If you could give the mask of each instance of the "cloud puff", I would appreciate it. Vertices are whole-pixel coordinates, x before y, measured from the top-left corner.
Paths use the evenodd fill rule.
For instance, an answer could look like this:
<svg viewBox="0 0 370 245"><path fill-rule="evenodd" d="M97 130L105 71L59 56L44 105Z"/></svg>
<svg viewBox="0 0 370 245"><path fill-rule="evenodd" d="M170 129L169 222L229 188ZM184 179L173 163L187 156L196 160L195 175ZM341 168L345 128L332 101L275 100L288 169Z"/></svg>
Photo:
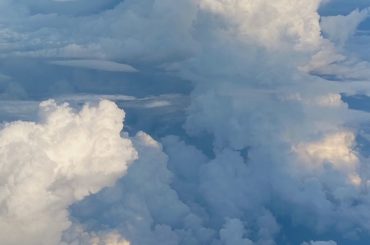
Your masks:
<svg viewBox="0 0 370 245"><path fill-rule="evenodd" d="M0 203L1 207L0 236L3 244L57 244L63 231L70 226L67 209L69 205L107 186L114 184L115 180L124 174L129 164L138 156L129 138L119 136L123 126L124 113L114 103L107 101L102 101L96 106L85 105L80 112L74 112L67 104L57 105L51 100L40 103L40 123L18 121L5 125L0 132L0 152L1 174Z"/></svg>
<svg viewBox="0 0 370 245"><path fill-rule="evenodd" d="M268 1L251 2L239 1L200 0L199 4L201 8L224 17L226 22L231 26L235 28L233 33L243 39L254 40L259 44L265 45L269 47L281 49L287 41L291 41L296 48L301 49L308 49L315 48L320 42L320 26L318 21L319 17L316 11L320 3L320 0L316 0L308 2L298 1L293 4L287 0L276 1L272 3ZM279 17L279 21L275 20Z"/></svg>
<svg viewBox="0 0 370 245"><path fill-rule="evenodd" d="M179 200L177 193L170 186L172 175L166 166L167 157L162 151L162 146L147 134L140 132L133 139L133 143L138 152L139 158L128 170L127 175L118 182L115 186L106 189L94 196L83 201L72 209L72 214L78 217L82 221L85 226L90 227L90 232L102 230L103 227L109 227L118 230L132 244L138 244L149 245L155 243L173 245L178 244L185 234L185 229L182 236L178 235L175 226L181 227L185 223L191 222L191 217L189 217L189 210L187 206Z"/></svg>
<svg viewBox="0 0 370 245"><path fill-rule="evenodd" d="M107 233L102 232L98 233L93 233L95 232L90 233L86 232L81 226L75 224L71 226L68 230L63 233L63 237L60 245L130 245L130 242L125 239L116 231L114 231Z"/></svg>
<svg viewBox="0 0 370 245"><path fill-rule="evenodd" d="M297 145L296 151L303 157L301 158L306 158L308 163L315 163L321 164L325 163L330 163L337 167L341 169L354 169L358 162L358 158L353 150L355 137L353 133L344 131L336 133L326 136L323 140L316 142L307 143L302 145Z"/></svg>
<svg viewBox="0 0 370 245"><path fill-rule="evenodd" d="M344 16L343 15L333 16L329 16L321 18L321 28L323 32L330 40L334 42L339 46L345 45L349 38L350 38L355 34L360 23L364 21L365 19L369 17L369 9L366 8L360 11L359 9L353 11L349 14Z"/></svg>
<svg viewBox="0 0 370 245"><path fill-rule="evenodd" d="M356 9L346 15L326 16L322 16L320 23L321 29L325 38L327 38L324 42L320 51L313 56L311 62L306 68L315 74L321 75L330 79L339 80L368 80L369 72L369 63L364 59L367 48L360 44L367 39L366 30L365 28L363 36L358 30L359 25L369 17L369 8L365 8L361 10Z"/></svg>

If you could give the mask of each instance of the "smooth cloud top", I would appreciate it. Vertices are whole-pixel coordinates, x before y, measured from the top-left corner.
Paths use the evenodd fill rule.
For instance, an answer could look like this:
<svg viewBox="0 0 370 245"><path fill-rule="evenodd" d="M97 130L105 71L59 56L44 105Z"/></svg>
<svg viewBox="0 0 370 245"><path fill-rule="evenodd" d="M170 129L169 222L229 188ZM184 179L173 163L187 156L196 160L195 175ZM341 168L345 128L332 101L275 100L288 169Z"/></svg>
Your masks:
<svg viewBox="0 0 370 245"><path fill-rule="evenodd" d="M124 72L137 72L137 70L133 67L129 65L110 61L100 60L82 60L76 59L78 60L62 60L52 61L49 63L57 65L74 67L81 68L99 70L107 71Z"/></svg>

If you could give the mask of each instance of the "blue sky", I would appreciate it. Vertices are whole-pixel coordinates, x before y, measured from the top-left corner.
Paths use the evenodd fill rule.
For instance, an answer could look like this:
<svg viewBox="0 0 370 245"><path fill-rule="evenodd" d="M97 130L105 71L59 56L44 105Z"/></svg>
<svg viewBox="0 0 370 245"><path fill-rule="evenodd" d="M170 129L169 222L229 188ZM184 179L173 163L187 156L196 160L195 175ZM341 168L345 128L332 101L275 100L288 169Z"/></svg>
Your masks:
<svg viewBox="0 0 370 245"><path fill-rule="evenodd" d="M369 152L370 143L369 116L370 76L370 0L263 0L257 1L235 0L33 0L0 0L0 244L59 245L275 245L366 245L370 239Z"/></svg>

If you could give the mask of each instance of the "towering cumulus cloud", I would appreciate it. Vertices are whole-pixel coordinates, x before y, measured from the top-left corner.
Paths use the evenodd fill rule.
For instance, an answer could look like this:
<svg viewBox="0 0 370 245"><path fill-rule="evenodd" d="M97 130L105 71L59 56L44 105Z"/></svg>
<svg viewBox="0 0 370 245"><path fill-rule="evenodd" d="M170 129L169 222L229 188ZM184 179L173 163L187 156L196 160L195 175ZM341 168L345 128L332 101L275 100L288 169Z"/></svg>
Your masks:
<svg viewBox="0 0 370 245"><path fill-rule="evenodd" d="M1 168L0 207L0 239L2 244L44 244L50 245L59 243L63 230L67 229L71 224L67 210L69 205L107 186L114 184L115 180L124 174L129 164L138 156L129 138L119 136L123 126L124 114L113 102L103 101L96 106L84 106L80 112L76 113L66 104L57 106L54 101L45 101L40 106L41 121L37 123L29 122L17 122L6 124L0 132L0 164Z"/></svg>
<svg viewBox="0 0 370 245"><path fill-rule="evenodd" d="M131 138L126 135L121 136L123 113L113 104L104 100L96 107L85 106L78 114L66 105L57 106L53 101L41 103L40 123L16 122L5 125L0 134L0 244L146 245L272 245L367 244L370 237L370 210L368 152L370 115L363 110L353 110L343 99L360 94L363 98L370 95L369 82L370 66L360 46L368 43L369 35L365 32L358 36L357 28L369 17L369 9L356 10L347 15L319 17L320 6L331 6L336 1L304 0L142 0L109 1L93 4L88 1L5 1L0 2L0 58L17 57L40 59L49 65L74 66L78 78L78 68L89 68L91 72L135 72L128 75L148 79L153 71L160 78L169 76L191 82L193 90L188 94L189 102L183 124L164 137L156 139L141 131ZM23 91L16 86L12 89L12 78L2 71L5 99L8 91ZM85 90L100 93L106 88L93 85ZM168 106L169 102L160 107L152 106L150 112Z"/></svg>
<svg viewBox="0 0 370 245"><path fill-rule="evenodd" d="M360 124L368 122L368 115L350 110L341 100L341 94L361 90L361 83L355 84L348 81L336 82L310 75L316 72L312 67L321 66L330 58L333 65L341 50L335 44L321 36L318 9L320 1L281 1L200 1L201 14L220 21L223 24L202 33L203 48L197 57L187 62L182 68L182 73L196 83L186 124L187 132L197 137L204 135L212 135L214 158L200 168L200 188L213 224L218 224L217 229L221 227L234 227L236 231L252 227L248 238L257 244L289 243L297 231L318 234L335 230L345 233L345 238L358 237L369 232L369 224L362 219L370 214L365 210L370 200L366 192L367 180L366 162L355 149L355 138ZM336 76L335 68L326 72ZM231 224L228 218L238 219ZM249 244L241 241L232 244ZM279 229L279 225L283 235L279 237ZM326 56L320 56L324 51Z"/></svg>

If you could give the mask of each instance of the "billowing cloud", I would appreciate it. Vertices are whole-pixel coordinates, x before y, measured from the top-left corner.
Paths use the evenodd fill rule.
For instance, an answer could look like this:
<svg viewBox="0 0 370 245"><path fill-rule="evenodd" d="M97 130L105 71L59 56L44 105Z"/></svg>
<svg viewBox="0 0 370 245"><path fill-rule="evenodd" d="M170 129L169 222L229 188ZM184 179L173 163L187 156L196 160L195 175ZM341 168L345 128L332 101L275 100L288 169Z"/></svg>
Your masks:
<svg viewBox="0 0 370 245"><path fill-rule="evenodd" d="M337 243L333 241L310 241L312 242L307 242L301 244L303 245L337 245Z"/></svg>
<svg viewBox="0 0 370 245"><path fill-rule="evenodd" d="M360 51L351 45L357 37L357 27L368 17L368 9L355 11L346 16L320 18L319 8L325 8L333 2L296 0L258 1L230 0L155 0L151 1L137 0L113 1L91 3L86 1L48 2L41 0L31 3L24 1L3 1L0 5L0 46L2 59L25 57L65 66L94 69L92 77L97 69L115 71L134 71L130 64L139 68L136 79L149 79L145 88L157 86L150 79L160 74L156 81L168 76L174 80L180 79L191 82L190 105L176 126L164 130L166 137L156 139L140 131L130 140L127 135L119 136L123 113L106 100L94 107L86 107L77 113L67 106L57 106L51 101L43 103L41 109L43 119L40 123L14 122L4 126L0 136L3 147L3 193L1 217L5 217L0 230L15 235L6 238L9 244L18 244L27 240L39 244L56 244L62 240L62 244L209 245L337 244L333 241L319 242L332 239L341 244L351 244L352 240L364 240L370 231L368 158L359 151L357 139L370 117L365 111L353 111L342 99L343 94L370 93L367 84L370 67L368 62L361 59ZM72 95L63 99L74 101L77 108L83 100L95 100L100 97L121 100L133 108L144 108L145 112L133 121L134 133L142 123L141 118L148 118L155 109L162 108L160 124L169 127L176 105L184 97L156 96L142 97L104 94L109 78L99 77L102 81L93 95ZM11 76L1 79L3 97L9 100L23 93ZM89 79L76 73L77 77L87 84ZM161 135L155 129L150 127L152 135ZM23 154L14 154L14 149L20 150ZM121 85L112 85L114 90Z"/></svg>
<svg viewBox="0 0 370 245"><path fill-rule="evenodd" d="M345 132L340 132L329 135L321 141L304 144L297 147L296 150L301 156L302 158L306 158L307 162L311 164L316 162L317 164L330 163L337 167L343 169L351 169L355 168L358 161L358 159L354 151L354 143L355 137L353 133L343 131Z"/></svg>
<svg viewBox="0 0 370 245"><path fill-rule="evenodd" d="M245 234L244 228L242 223L238 220L229 220L227 224L226 223L225 228L220 231L220 236L225 245L253 245L252 241L248 239L243 237Z"/></svg>
<svg viewBox="0 0 370 245"><path fill-rule="evenodd" d="M67 209L69 205L107 186L114 184L115 180L124 174L129 164L138 156L129 138L119 136L123 126L124 113L120 110L112 102L104 101L95 106L86 106L79 112L75 112L66 104L58 105L52 100L43 102L40 106L40 115L41 121L37 123L20 121L6 124L0 132L1 191L0 236L3 244L57 244L61 238L62 232L70 226Z"/></svg>
<svg viewBox="0 0 370 245"><path fill-rule="evenodd" d="M364 21L369 15L369 9L364 9L360 11L359 10L355 10L348 15L344 16L339 15L337 16L333 16L323 17L321 20L321 25L322 31L326 34L329 39L337 44L337 45L342 46L355 34L360 23Z"/></svg>

